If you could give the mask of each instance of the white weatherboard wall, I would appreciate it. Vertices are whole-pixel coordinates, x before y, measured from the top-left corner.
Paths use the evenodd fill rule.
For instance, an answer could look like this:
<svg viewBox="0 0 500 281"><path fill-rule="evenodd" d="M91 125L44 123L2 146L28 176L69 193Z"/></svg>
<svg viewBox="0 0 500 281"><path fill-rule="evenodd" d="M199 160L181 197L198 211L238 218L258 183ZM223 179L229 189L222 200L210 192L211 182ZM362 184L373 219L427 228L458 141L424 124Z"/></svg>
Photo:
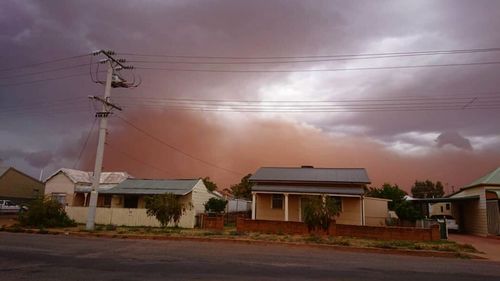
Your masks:
<svg viewBox="0 0 500 281"><path fill-rule="evenodd" d="M385 226L385 221L388 216L388 202L391 200L369 197L364 197L365 217L365 225L370 226Z"/></svg>
<svg viewBox="0 0 500 281"><path fill-rule="evenodd" d="M74 193L75 185L64 173L61 172L56 175L48 180L45 184L45 195L50 195L54 193L62 193L66 194L66 201L68 205L72 205L73 201L73 197Z"/></svg>
<svg viewBox="0 0 500 281"><path fill-rule="evenodd" d="M194 187L191 193L192 195L192 199L191 201L193 205L195 214L205 213L205 209L204 204L211 198L216 198L218 197L208 191L202 180L199 180L195 186Z"/></svg>
<svg viewBox="0 0 500 281"><path fill-rule="evenodd" d="M465 208L463 213L464 217L463 220L465 229L472 234L483 236L488 236L487 219L485 186L476 186L478 187L469 188L464 190L450 197L454 198L470 196L479 195L479 200L476 200L465 203ZM460 214L454 214L457 218Z"/></svg>
<svg viewBox="0 0 500 281"><path fill-rule="evenodd" d="M147 209L113 208L97 208L96 211L95 224L111 224L121 226L144 226L159 227L161 226L159 222L155 217L151 217L147 215ZM66 211L69 217L79 223L86 223L88 212L88 207L66 207ZM184 228L193 228L195 220L192 210L182 216L178 226Z"/></svg>

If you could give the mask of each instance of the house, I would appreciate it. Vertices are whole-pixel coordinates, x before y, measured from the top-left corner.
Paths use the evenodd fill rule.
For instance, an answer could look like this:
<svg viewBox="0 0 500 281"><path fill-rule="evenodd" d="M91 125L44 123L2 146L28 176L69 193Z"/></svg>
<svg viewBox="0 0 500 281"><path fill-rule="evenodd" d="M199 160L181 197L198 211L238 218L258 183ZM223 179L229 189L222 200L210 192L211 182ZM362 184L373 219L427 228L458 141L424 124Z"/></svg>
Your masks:
<svg viewBox="0 0 500 281"><path fill-rule="evenodd" d="M89 193L90 194L92 183L93 172L84 171L65 168L61 168L45 180L45 195L50 196L66 206L87 206L90 199ZM131 176L125 172L102 172L100 178L99 191L105 190L115 186ZM110 205L110 197L100 197L97 203L100 206Z"/></svg>
<svg viewBox="0 0 500 281"><path fill-rule="evenodd" d="M450 195L447 199L461 201L452 201L452 208L453 215L457 220L459 225L464 232L482 236L495 235L500 235L500 215L499 211L500 185L500 166L498 168L475 180L471 183L465 186L455 193Z"/></svg>
<svg viewBox="0 0 500 281"><path fill-rule="evenodd" d="M8 199L17 202L23 202L31 200L44 194L44 183L12 167L0 167L0 199Z"/></svg>
<svg viewBox="0 0 500 281"><path fill-rule="evenodd" d="M384 199L365 197L364 194L366 187L370 182L366 170L362 168L315 168L311 166L303 166L298 168L280 167L262 167L251 176L249 180L253 185L252 190L252 220L303 221L303 210L306 200L311 196L329 196L335 199L341 211L335 221L339 224L362 225L380 226L385 225L385 220L388 215L388 200Z"/></svg>
<svg viewBox="0 0 500 281"><path fill-rule="evenodd" d="M160 226L160 223L153 217L149 217L145 208L145 197L160 194L171 193L177 195L181 203L188 208L181 218L179 223L179 227L190 228L196 227L196 216L205 211L204 204L211 198L216 196L208 190L201 179L127 179L112 188L100 190L97 199L102 202L109 200L109 205L98 207L96 211L96 224L108 224L134 226ZM88 208L83 206L66 207L67 213L71 218L80 223L85 223L87 216Z"/></svg>

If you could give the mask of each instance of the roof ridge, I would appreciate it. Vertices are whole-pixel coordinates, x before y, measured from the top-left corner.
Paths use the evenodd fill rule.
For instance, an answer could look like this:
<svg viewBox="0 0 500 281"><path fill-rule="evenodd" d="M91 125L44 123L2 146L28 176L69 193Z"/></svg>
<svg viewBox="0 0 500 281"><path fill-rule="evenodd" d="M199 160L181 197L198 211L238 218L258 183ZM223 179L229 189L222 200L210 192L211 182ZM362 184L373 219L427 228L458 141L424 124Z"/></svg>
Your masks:
<svg viewBox="0 0 500 281"><path fill-rule="evenodd" d="M490 183L488 182L498 173L496 172L500 172L500 167L497 167L497 168L488 174L486 175L488 176L487 178L484 182Z"/></svg>

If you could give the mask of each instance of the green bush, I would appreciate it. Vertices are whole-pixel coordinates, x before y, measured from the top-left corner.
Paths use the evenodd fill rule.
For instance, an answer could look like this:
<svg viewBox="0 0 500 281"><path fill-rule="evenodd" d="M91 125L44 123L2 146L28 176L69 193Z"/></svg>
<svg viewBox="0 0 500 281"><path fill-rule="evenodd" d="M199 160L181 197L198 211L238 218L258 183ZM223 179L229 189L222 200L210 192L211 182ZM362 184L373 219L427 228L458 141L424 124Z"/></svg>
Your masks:
<svg viewBox="0 0 500 281"><path fill-rule="evenodd" d="M228 203L227 200L211 197L204 205L206 213L207 212L219 213L223 213L225 210L227 203Z"/></svg>
<svg viewBox="0 0 500 281"><path fill-rule="evenodd" d="M176 226L177 226L183 214L188 210L192 209L192 204L182 204L179 199L179 197L171 193L149 196L145 198L146 207L148 216L154 216L160 223L164 228L171 222Z"/></svg>
<svg viewBox="0 0 500 281"><path fill-rule="evenodd" d="M340 212L340 207L339 203L335 198L329 197L310 196L307 200L304 207L304 221L307 226L309 231L316 230L321 230L328 231L330 225L332 221Z"/></svg>
<svg viewBox="0 0 500 281"><path fill-rule="evenodd" d="M42 197L34 200L28 205L28 210L19 214L19 221L22 226L37 227L37 228L54 227L61 227L76 226L76 222L68 217L64 209L64 206L54 199Z"/></svg>

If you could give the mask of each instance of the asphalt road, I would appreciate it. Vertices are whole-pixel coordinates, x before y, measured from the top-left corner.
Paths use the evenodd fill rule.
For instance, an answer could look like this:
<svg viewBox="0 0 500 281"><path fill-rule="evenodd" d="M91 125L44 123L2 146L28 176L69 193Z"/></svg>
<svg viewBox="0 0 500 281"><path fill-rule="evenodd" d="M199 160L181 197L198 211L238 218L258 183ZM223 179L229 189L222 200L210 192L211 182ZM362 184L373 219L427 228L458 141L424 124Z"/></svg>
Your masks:
<svg viewBox="0 0 500 281"><path fill-rule="evenodd" d="M373 280L437 280L441 281L480 280L500 280L500 263L488 261L401 256L384 254L354 253L324 249L278 246L262 246L215 242L127 240L28 234L20 234L0 232L0 281L13 280L92 280L226 280Z"/></svg>

